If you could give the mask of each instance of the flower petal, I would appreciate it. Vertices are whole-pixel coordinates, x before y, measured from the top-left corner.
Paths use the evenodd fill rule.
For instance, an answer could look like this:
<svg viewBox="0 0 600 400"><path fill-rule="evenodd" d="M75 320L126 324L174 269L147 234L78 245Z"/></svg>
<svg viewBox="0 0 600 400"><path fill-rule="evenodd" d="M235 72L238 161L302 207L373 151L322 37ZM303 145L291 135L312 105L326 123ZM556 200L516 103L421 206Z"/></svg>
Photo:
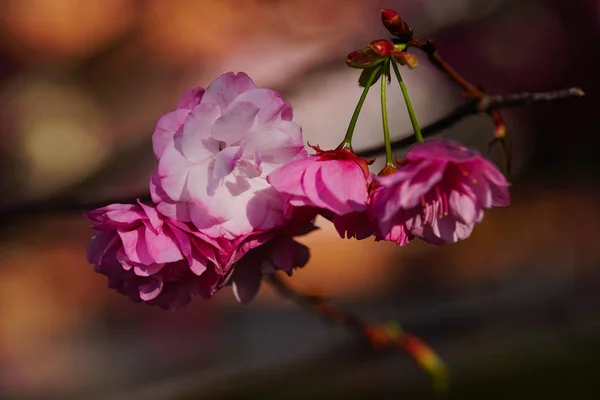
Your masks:
<svg viewBox="0 0 600 400"><path fill-rule="evenodd" d="M260 110L259 107L249 102L234 102L225 112L225 113L212 124L211 135L214 139L222 141L230 145L240 142L248 133L254 124L255 118Z"/></svg>
<svg viewBox="0 0 600 400"><path fill-rule="evenodd" d="M153 277L148 280L148 282L139 286L139 295L141 300L145 301L149 301L155 299L161 293L163 286L163 281L158 277Z"/></svg>
<svg viewBox="0 0 600 400"><path fill-rule="evenodd" d="M441 161L454 162L461 163L475 160L481 157L479 153L474 150L467 148L460 143L452 140L434 138L436 139L430 139L422 143L416 144L409 149L406 155L406 160L415 161L421 159L429 160L434 159Z"/></svg>
<svg viewBox="0 0 600 400"><path fill-rule="evenodd" d="M237 301L243 304L249 304L259 291L263 275L260 269L260 265L249 263L241 263L233 267L235 268L232 277L233 292Z"/></svg>
<svg viewBox="0 0 600 400"><path fill-rule="evenodd" d="M211 138L211 131L215 122L220 116L219 108L215 104L202 103L194 109L186 121L180 135L175 138L174 145L186 159L193 163L201 163L212 157L218 150L218 143Z"/></svg>
<svg viewBox="0 0 600 400"><path fill-rule="evenodd" d="M188 161L182 154L173 147L168 147L163 154L159 162L158 173L161 178L160 181L160 185L163 191L173 200L185 200L190 199L186 185L189 171L193 164Z"/></svg>
<svg viewBox="0 0 600 400"><path fill-rule="evenodd" d="M231 146L233 147L228 147L219 152L216 157L214 167L212 173L213 179L219 181L227 176L234 170L240 159L243 153L242 147L236 146Z"/></svg>
<svg viewBox="0 0 600 400"><path fill-rule="evenodd" d="M154 153L157 158L161 157L167 147L172 146L174 141L174 137L176 133L183 125L190 113L190 109L177 109L161 117L158 121L152 137L152 141Z"/></svg>
<svg viewBox="0 0 600 400"><path fill-rule="evenodd" d="M218 105L221 109L223 111L241 94L250 90L256 89L256 86L250 77L244 73L241 72L237 74L230 72L220 76L207 87L201 102L212 103Z"/></svg>
<svg viewBox="0 0 600 400"><path fill-rule="evenodd" d="M188 109L190 110L200 103L204 93L205 89L200 87L188 90L186 90L180 99L177 108L182 109Z"/></svg>

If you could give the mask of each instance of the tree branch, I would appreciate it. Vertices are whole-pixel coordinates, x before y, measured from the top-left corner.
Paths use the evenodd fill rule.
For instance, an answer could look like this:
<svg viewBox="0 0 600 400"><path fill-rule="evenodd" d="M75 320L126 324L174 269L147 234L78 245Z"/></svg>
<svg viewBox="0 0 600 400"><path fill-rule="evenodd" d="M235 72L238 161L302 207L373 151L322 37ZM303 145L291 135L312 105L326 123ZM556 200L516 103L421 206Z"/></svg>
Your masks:
<svg viewBox="0 0 600 400"><path fill-rule="evenodd" d="M483 96L481 100L471 100L459 106L446 116L421 129L423 136L428 137L439 133L467 117L481 113L487 113L493 110L497 110L522 106L547 103L569 99L582 97L586 94L579 88L572 88L568 89L550 92L514 94L506 96L491 96L487 95ZM366 158L371 158L381 154L385 151L384 144L357 151L357 155ZM392 142L392 148L396 150L406 147L416 142L416 138L412 132L402 139L398 140Z"/></svg>
<svg viewBox="0 0 600 400"><path fill-rule="evenodd" d="M446 366L433 349L418 337L405 331L395 322L377 325L367 323L355 316L345 312L333 306L322 297L306 295L296 291L282 281L275 275L268 275L270 285L282 296L333 324L347 328L375 350L394 349L401 349L414 359L421 369L430 374L434 390L442 392L447 389L448 381Z"/></svg>

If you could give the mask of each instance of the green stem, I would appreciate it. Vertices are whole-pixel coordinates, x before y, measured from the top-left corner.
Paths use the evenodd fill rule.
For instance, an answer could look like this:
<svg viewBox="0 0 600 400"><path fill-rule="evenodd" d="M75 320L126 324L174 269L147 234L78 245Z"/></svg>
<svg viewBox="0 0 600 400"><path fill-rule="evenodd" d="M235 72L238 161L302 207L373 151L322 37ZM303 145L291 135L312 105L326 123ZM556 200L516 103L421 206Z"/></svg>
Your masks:
<svg viewBox="0 0 600 400"><path fill-rule="evenodd" d="M351 119L344 139L338 148L347 148L352 149L351 144L352 138L356 125L359 115L364 103L367 96L368 92L379 72L382 67L380 63L380 65L374 68L366 83L365 87L363 91L353 114Z"/></svg>
<svg viewBox="0 0 600 400"><path fill-rule="evenodd" d="M386 155L386 164L392 166L394 165L389 128L387 112L387 100L386 96L387 82L387 77L389 66L389 60L383 63L381 79L381 97L382 117L384 138Z"/></svg>
<svg viewBox="0 0 600 400"><path fill-rule="evenodd" d="M398 67L396 62L392 60L392 65L394 69L397 78L399 82L400 86L406 105L409 115L414 132L418 143L424 142L424 139L415 114L412 105L407 89L402 78Z"/></svg>

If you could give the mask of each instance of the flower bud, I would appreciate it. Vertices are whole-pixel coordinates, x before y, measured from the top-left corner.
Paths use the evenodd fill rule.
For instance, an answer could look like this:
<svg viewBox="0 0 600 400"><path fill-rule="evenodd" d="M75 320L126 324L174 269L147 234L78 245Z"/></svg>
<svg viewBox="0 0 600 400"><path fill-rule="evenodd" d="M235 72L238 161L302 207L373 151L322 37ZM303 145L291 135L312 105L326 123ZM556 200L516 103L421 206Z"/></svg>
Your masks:
<svg viewBox="0 0 600 400"><path fill-rule="evenodd" d="M407 42L412 39L413 35L413 31L400 17L395 11L388 9L381 9L382 17L382 23L390 33L403 41Z"/></svg>
<svg viewBox="0 0 600 400"><path fill-rule="evenodd" d="M368 68L379 62L380 62L381 58L378 54L371 50L367 48L362 50L356 50L348 54L346 59L346 63L348 67L363 69Z"/></svg>
<svg viewBox="0 0 600 400"><path fill-rule="evenodd" d="M382 57L386 57L392 54L394 50L394 45L389 41L384 39L380 39L372 42L367 48L369 50L374 52Z"/></svg>
<svg viewBox="0 0 600 400"><path fill-rule="evenodd" d="M404 51L396 51L392 53L395 60L396 59L400 64L401 65L407 65L410 69L414 69L418 66L418 62L417 58L413 55Z"/></svg>

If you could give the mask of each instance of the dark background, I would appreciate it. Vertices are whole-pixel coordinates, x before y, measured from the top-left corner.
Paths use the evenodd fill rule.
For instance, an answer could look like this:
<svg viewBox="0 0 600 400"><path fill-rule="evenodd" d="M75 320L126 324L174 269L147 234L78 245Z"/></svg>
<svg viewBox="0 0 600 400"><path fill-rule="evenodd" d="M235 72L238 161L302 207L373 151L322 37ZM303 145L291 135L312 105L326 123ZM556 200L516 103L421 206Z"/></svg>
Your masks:
<svg viewBox="0 0 600 400"><path fill-rule="evenodd" d="M358 72L344 67L345 54L387 34L379 22L379 8L395 8L422 39L435 38L441 53L462 75L494 94L582 87L588 95L583 99L504 111L514 149L513 206L490 211L469 240L437 248L416 242L402 249L390 244L340 240L328 223L303 241L312 248L312 261L289 282L301 290L335 297L338 305L374 322L397 321L432 344L448 364L452 378L451 399L598 399L600 363L599 268L598 224L600 217L596 150L599 68L600 1L594 0L426 0L398 1L340 0L181 0L176 2L119 0L7 0L0 2L0 203L5 211L23 203L67 196L86 203L143 194L155 164L149 140L158 117L173 108L184 89L206 85L222 72L244 70L260 85L278 90L291 102L308 141L330 148L340 141L359 95ZM78 210L59 213L2 213L0 232L0 399L195 399L430 398L429 380L405 354L372 354L341 328L330 326L274 295L268 286L249 307L236 304L228 288L209 301L197 300L179 312L168 312L134 303L106 288L105 277L95 274L84 258L91 231ZM432 122L461 102L461 92L419 56L420 68L403 71L420 122ZM493 126L485 115L470 118L443 133L485 150ZM369 98L356 132L356 149L381 142L379 105L375 95ZM391 87L391 129L396 138L411 130L396 87ZM502 158L496 148L489 155L497 163Z"/></svg>

